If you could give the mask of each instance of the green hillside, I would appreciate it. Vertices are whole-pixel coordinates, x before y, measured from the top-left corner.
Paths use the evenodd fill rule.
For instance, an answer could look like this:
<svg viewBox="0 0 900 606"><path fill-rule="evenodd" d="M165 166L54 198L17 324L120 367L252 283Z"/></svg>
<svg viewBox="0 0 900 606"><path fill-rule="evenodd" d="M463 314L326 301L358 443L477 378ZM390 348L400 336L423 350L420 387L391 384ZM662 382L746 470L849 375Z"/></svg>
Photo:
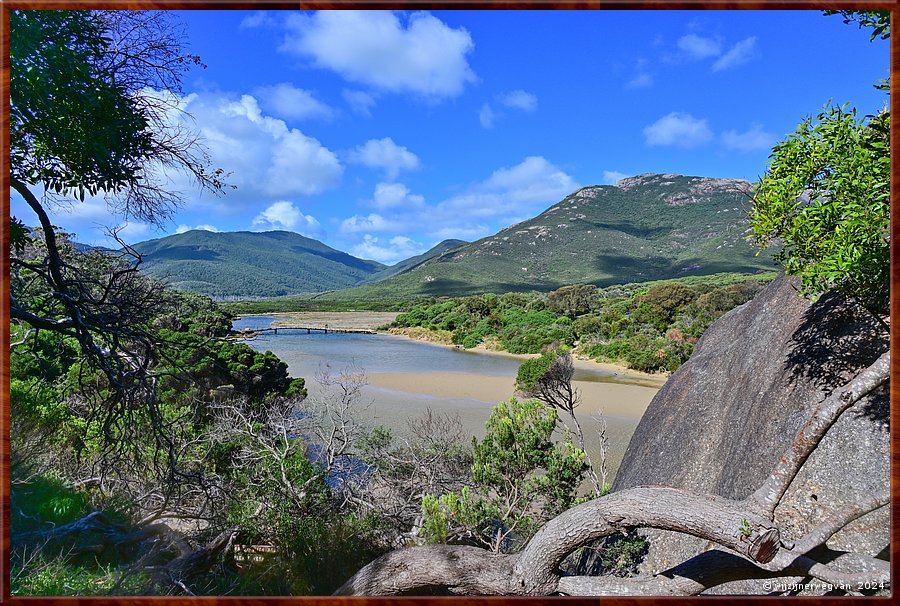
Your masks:
<svg viewBox="0 0 900 606"><path fill-rule="evenodd" d="M293 232L281 231L255 232L216 232L193 230L141 243L133 246L143 257L142 270L178 289L196 292L215 297L267 297L316 292L353 286L386 267L380 263L360 259Z"/></svg>
<svg viewBox="0 0 900 606"><path fill-rule="evenodd" d="M613 186L590 186L578 190L538 216L505 229L496 234L449 251L388 280L322 296L330 299L407 297L421 295L461 295L488 292L551 290L573 283L592 283L598 286L728 272L749 273L774 269L770 252L757 256L757 248L746 241L750 183L745 181L676 175L649 174L626 179Z"/></svg>
<svg viewBox="0 0 900 606"><path fill-rule="evenodd" d="M440 254L467 244L466 241L454 239L448 239L439 243L424 253L409 258L399 262L369 276L364 282L367 284L377 282L388 278L410 269Z"/></svg>

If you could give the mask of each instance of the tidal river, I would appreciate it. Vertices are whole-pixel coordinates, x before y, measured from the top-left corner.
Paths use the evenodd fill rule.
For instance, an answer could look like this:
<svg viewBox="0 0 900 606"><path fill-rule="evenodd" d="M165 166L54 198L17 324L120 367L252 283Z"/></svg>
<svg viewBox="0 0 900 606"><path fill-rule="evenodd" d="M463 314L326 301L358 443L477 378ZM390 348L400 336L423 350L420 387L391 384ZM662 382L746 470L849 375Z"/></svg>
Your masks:
<svg viewBox="0 0 900 606"><path fill-rule="evenodd" d="M315 379L326 372L336 376L349 370L364 373L367 381L359 407L359 421L371 425L382 424L401 434L407 431L407 421L428 409L458 414L467 432L481 438L492 406L513 395L516 373L523 360L520 356L472 351L421 342L398 336L314 332L310 334L298 331L272 335L261 335L246 342L259 351L270 350L286 363L292 376L305 377L311 398L323 397L326 389ZM579 360L576 364L575 382L582 396L582 404L576 410L585 433L589 455L596 461L598 454L595 415L601 411L608 425L610 481L617 469L637 422L663 380ZM236 330L268 327L279 317L262 315L243 317L233 322Z"/></svg>

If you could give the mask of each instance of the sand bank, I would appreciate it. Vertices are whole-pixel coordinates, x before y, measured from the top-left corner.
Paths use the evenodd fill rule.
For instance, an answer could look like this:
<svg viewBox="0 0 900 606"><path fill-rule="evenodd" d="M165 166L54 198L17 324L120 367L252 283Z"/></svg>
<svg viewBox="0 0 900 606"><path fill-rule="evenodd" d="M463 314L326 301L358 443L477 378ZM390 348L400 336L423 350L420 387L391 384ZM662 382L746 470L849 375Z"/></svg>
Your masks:
<svg viewBox="0 0 900 606"><path fill-rule="evenodd" d="M280 328L301 327L311 326L320 327L327 326L336 329L363 329L374 330L381 326L393 322L399 312L350 311L352 312L282 312L267 314L275 318L273 325Z"/></svg>
<svg viewBox="0 0 900 606"><path fill-rule="evenodd" d="M497 376L443 372L428 373L377 373L368 375L368 382L373 387L416 394L422 394L444 398L456 398L476 400L492 405L508 398L515 393L513 378ZM581 415L598 413L638 420L643 414L658 388L613 382L575 381L575 385L581 393L582 401L577 411Z"/></svg>
<svg viewBox="0 0 900 606"><path fill-rule="evenodd" d="M594 370L599 370L610 374L610 382L614 382L648 387L657 390L664 384L670 375L669 373L656 373L652 374L631 370L624 366L616 364L599 362L576 354L572 357L576 371L580 369L589 371ZM467 351L485 355L499 356L522 360L540 356L538 354L515 354L500 350L491 350L482 345L465 350ZM394 333L381 333L388 337L408 339L427 343L434 346L459 348L461 346L417 339L405 334Z"/></svg>

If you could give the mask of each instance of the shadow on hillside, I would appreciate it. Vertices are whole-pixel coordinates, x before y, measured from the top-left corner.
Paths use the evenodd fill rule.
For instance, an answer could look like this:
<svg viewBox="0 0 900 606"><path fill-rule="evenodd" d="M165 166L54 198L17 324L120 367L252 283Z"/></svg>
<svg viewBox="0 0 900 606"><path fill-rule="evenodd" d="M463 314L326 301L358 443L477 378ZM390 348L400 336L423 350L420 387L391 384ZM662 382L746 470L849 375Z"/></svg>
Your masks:
<svg viewBox="0 0 900 606"><path fill-rule="evenodd" d="M543 281L524 283L511 283L493 282L474 285L466 281L444 278L438 278L423 285L420 290L421 294L433 296L465 296L486 293L503 294L509 292L529 292L537 290L544 291L558 289L562 284Z"/></svg>
<svg viewBox="0 0 900 606"><path fill-rule="evenodd" d="M596 221L597 222L585 222L595 228L618 231L634 237L645 239L651 239L672 232L673 228L669 226L656 227L656 228L637 225L629 222L615 223L608 223Z"/></svg>
<svg viewBox="0 0 900 606"><path fill-rule="evenodd" d="M613 275L614 277L595 282L598 286L604 287L631 281L635 282L674 278L685 276L700 276L721 273L755 273L765 270L763 265L742 264L733 262L714 261L698 258L685 259L674 262L670 259L662 256L651 256L640 258L625 256L600 254L595 257L594 268L604 273ZM627 272L630 277L623 280L621 272Z"/></svg>

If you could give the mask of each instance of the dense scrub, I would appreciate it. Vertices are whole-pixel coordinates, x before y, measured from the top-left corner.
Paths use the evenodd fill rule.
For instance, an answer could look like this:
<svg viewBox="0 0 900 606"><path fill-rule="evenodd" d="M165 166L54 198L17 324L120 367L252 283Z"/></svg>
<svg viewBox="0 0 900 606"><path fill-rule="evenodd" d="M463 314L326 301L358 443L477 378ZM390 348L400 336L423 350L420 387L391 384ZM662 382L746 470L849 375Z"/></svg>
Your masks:
<svg viewBox="0 0 900 606"><path fill-rule="evenodd" d="M482 345L515 353L536 353L561 346L574 347L576 352L597 360L622 363L633 369L645 372L674 371L689 357L694 345L711 322L727 311L751 299L772 278L771 274L750 276L724 275L711 279L673 280L641 285L618 286L601 289L588 285L566 286L548 294L530 293L488 294L419 303L400 315L391 326L399 328L419 327L435 331L450 331L454 343L466 348Z"/></svg>
<svg viewBox="0 0 900 606"><path fill-rule="evenodd" d="M11 433L11 591L18 595L52 594L233 593L301 594L330 592L360 565L386 549L377 515L342 505L344 497L331 478L348 458L339 441L321 439L334 409L307 400L305 380L289 376L286 364L270 352L261 352L227 338L231 325L229 317L206 297L175 292L148 281L141 286L157 290L156 306L148 312L149 320L133 327L149 337L150 350L122 343L136 361L123 399L111 378L83 357L81 344L71 336L12 322L10 375ZM227 548L196 571L178 567L225 533ZM234 545L268 545L266 558L235 560ZM74 266L96 264L104 253L79 254L69 250L66 259ZM16 274L17 284L28 277L24 269ZM27 290L17 289L18 297L32 296Z"/></svg>

